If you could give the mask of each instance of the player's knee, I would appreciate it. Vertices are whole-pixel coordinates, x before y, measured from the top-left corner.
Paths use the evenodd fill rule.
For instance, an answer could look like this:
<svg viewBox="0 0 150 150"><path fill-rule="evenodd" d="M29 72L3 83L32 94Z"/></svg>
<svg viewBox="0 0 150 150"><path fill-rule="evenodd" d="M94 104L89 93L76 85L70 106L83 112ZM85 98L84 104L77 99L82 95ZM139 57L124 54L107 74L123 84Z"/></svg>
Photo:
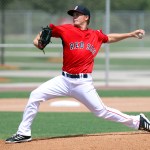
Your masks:
<svg viewBox="0 0 150 150"><path fill-rule="evenodd" d="M95 116L105 118L105 117L107 113L107 107L105 106L101 109L95 109L95 111L93 112Z"/></svg>
<svg viewBox="0 0 150 150"><path fill-rule="evenodd" d="M38 88L34 90L30 93L30 99L32 99L32 101L42 101L40 102L48 100L48 95L41 90L41 89Z"/></svg>
<svg viewBox="0 0 150 150"><path fill-rule="evenodd" d="M30 99L41 99L41 97L40 92L36 89L34 90L30 93Z"/></svg>
<svg viewBox="0 0 150 150"><path fill-rule="evenodd" d="M36 94L36 90L33 90L30 94L30 98L34 97Z"/></svg>

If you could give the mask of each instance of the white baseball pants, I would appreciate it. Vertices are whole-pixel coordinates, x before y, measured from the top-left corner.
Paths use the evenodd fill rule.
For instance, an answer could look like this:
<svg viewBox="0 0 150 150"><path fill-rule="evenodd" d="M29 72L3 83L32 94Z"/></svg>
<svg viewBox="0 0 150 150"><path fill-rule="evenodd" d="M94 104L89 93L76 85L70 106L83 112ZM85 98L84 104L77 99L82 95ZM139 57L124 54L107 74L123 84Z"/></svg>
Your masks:
<svg viewBox="0 0 150 150"><path fill-rule="evenodd" d="M25 109L24 112L22 121L19 126L17 133L23 135L27 136L31 136L31 127L33 120L37 114L40 103L41 102L45 101L61 96L70 96L78 100L82 103L92 112L98 117L101 117L105 119L117 122L119 122L129 127L136 129L138 129L139 125L140 116L139 115L135 116L131 116L123 113L115 109L105 106L98 95L93 85L93 83L92 78L90 74L88 74L88 78L84 78L74 79L62 76L62 75L56 77L44 83L36 89L32 91Z"/></svg>

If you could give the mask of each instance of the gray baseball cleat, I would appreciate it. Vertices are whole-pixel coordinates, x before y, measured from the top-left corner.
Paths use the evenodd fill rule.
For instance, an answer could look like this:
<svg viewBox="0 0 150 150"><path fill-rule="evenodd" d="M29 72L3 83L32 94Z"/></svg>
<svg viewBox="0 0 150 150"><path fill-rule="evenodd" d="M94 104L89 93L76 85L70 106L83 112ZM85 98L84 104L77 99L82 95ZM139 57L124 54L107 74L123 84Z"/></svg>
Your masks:
<svg viewBox="0 0 150 150"><path fill-rule="evenodd" d="M148 118L143 114L140 114L140 119L139 130L144 130L150 132L150 122Z"/></svg>
<svg viewBox="0 0 150 150"><path fill-rule="evenodd" d="M5 143L15 143L28 142L32 140L31 136L25 136L18 134L14 134L13 136L7 139L6 139Z"/></svg>

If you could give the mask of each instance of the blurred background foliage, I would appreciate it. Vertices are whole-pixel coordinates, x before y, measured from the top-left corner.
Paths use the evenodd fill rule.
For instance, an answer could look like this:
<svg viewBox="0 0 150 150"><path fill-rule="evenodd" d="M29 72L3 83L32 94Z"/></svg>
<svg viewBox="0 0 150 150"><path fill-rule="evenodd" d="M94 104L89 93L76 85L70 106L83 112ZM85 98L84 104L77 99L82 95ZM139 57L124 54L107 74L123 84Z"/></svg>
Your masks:
<svg viewBox="0 0 150 150"><path fill-rule="evenodd" d="M7 9L12 9L17 10L15 9L22 10L38 9L52 13L59 12L60 12L66 9L67 10L71 7L73 7L78 4L86 5L89 9L94 10L105 10L105 0L56 0L29 0L25 1L15 0L1 0L0 8L4 7ZM150 10L150 0L127 0L123 1L119 0L111 0L111 9L114 10Z"/></svg>

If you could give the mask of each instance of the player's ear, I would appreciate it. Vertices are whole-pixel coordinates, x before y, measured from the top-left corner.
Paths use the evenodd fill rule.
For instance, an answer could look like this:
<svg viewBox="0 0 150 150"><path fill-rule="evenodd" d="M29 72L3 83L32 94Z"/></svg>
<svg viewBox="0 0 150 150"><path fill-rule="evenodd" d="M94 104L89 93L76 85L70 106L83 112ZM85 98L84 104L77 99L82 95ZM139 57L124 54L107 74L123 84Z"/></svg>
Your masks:
<svg viewBox="0 0 150 150"><path fill-rule="evenodd" d="M87 15L85 15L85 19L88 20L89 18L89 16Z"/></svg>
<svg viewBox="0 0 150 150"><path fill-rule="evenodd" d="M85 15L85 19L87 22L88 25L90 21L90 17L87 15Z"/></svg>

